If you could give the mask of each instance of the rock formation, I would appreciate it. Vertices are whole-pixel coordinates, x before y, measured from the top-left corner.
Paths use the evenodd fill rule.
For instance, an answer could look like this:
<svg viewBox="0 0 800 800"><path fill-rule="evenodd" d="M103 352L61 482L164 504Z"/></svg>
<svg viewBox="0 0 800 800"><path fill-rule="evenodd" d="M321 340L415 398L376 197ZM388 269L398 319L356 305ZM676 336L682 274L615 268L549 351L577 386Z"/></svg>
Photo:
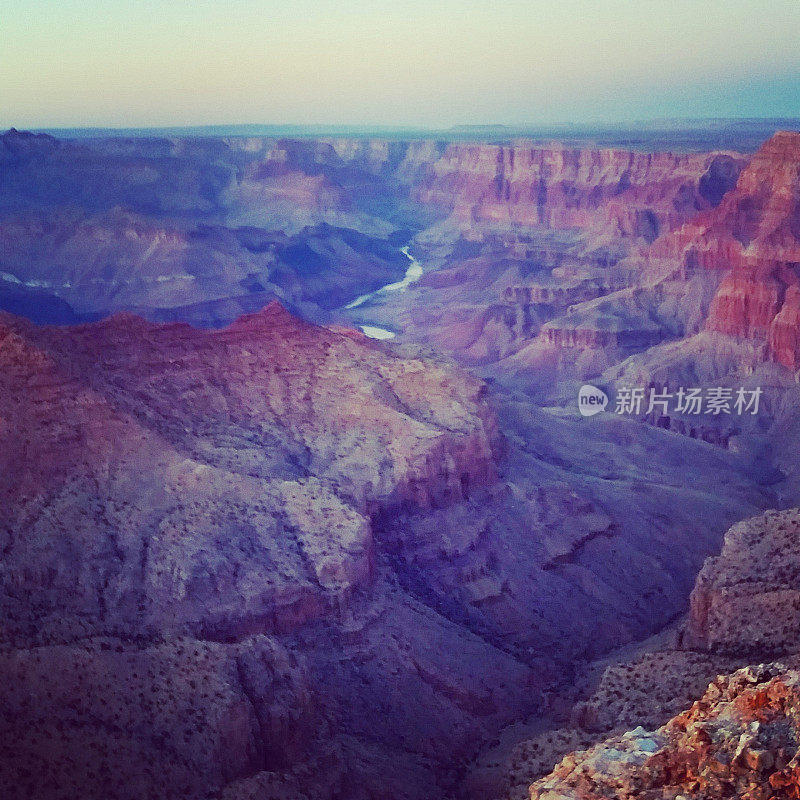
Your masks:
<svg viewBox="0 0 800 800"><path fill-rule="evenodd" d="M495 480L498 427L480 382L447 366L393 353L359 335L343 335L302 322L275 304L220 331L201 331L184 324L155 325L128 314L72 328L40 328L5 314L0 327L0 486L2 737L1 779L8 797L63 796L117 797L205 797L228 786L233 798L255 774L263 785L299 782L320 791L372 799L380 786L412 798L444 778L429 766L468 752L483 730L513 716L533 682L529 669L395 589L377 567L373 515L403 508L443 507ZM365 709L378 703L393 734L374 744L376 721ZM425 701L417 714L402 716L406 692ZM441 724L443 734L429 741L427 730ZM397 760L394 750L417 754Z"/></svg>
<svg viewBox="0 0 800 800"><path fill-rule="evenodd" d="M681 156L629 154L627 162L621 152L589 150L451 147L435 169L423 199L447 205L476 231L493 224L506 232L506 259L516 258L516 275L510 267L497 283L492 316L475 314L468 328L461 313L459 338L440 336L443 345L455 344L464 360L495 361L509 356L511 369L535 376L543 371L586 378L599 374L633 354L645 353L663 342L680 341L705 330L764 346L759 360L772 359L794 371L797 367L796 307L800 257L797 190L800 179L800 133L777 132L747 163L730 155ZM535 245L522 242L524 226L568 227L579 234L570 242L537 236ZM613 208L619 199L629 215L648 213L656 220L654 241L637 233L634 219L622 225ZM584 268L564 267L565 259L583 258ZM537 201L533 183L543 187ZM681 206L677 197L695 198Z"/></svg>
<svg viewBox="0 0 800 800"><path fill-rule="evenodd" d="M692 218L698 211L716 205L727 190L733 186L745 159L731 154L674 155L607 149L573 149L557 144L547 147L516 144L511 146L451 144L433 167L431 177L416 187L415 195L421 202L439 204L452 209L458 219L558 228L577 227L650 242Z"/></svg>
<svg viewBox="0 0 800 800"><path fill-rule="evenodd" d="M620 736L634 728L657 729L673 716L681 712L703 694L708 684L717 674L735 669L742 662L735 659L676 649L669 643L653 651L648 650L630 660L602 660L579 674L574 686L572 699L568 693L551 701L551 725L555 726L516 745L497 766L503 774L502 789L495 791L496 796L508 800L524 800L529 797L529 787L534 780L545 776L566 756L574 751L589 748L612 736Z"/></svg>
<svg viewBox="0 0 800 800"><path fill-rule="evenodd" d="M721 555L708 559L696 582L688 620L669 641L661 639L633 660L602 666L599 681L591 676L599 667L591 667L576 687L578 697L589 687L588 695L572 705L566 725L523 742L510 754L507 770L507 797L520 798L530 778L545 773L556 762L554 770L534 783L529 794L534 800L591 797L657 798L738 796L750 798L792 798L798 794L794 766L798 741L793 728L800 687L800 627L794 575L798 566L797 533L800 528L800 510L772 511L736 524L727 532ZM727 677L721 675L740 665L767 657L781 658L781 664L742 669ZM583 747L591 749L567 755L568 751ZM698 698L688 711L680 711Z"/></svg>
<svg viewBox="0 0 800 800"><path fill-rule="evenodd" d="M670 286L654 266L662 242L717 207L734 186L748 158L730 152L679 154L517 143L508 146L452 144L411 192L420 202L447 209L450 219L424 234L435 245L459 234L480 251L480 259L463 259L455 248L444 268L465 276L458 290L423 279L415 292L431 288L417 308L438 304L430 319L412 315L408 333L452 351L467 363L486 363L512 356L512 369L535 373L554 368L562 375L590 376L627 357L669 339L694 333L703 326L720 276L684 274ZM490 284L482 263L489 259L494 273ZM673 252L666 273L680 272Z"/></svg>
<svg viewBox="0 0 800 800"><path fill-rule="evenodd" d="M208 223L188 228L182 222L163 220L118 208L92 215L73 208L44 212L40 209L0 217L0 288L33 298L45 295L68 310L54 320L45 317L46 309L29 300L33 318L40 322L68 322L96 318L123 310L134 311L155 321L182 320L205 326L228 324L243 313L253 312L275 298L319 322L358 294L402 278L408 260L390 243L354 231L324 225L308 227L294 235L252 227L233 227Z"/></svg>
<svg viewBox="0 0 800 800"><path fill-rule="evenodd" d="M732 527L727 534L720 555L708 560L699 574L691 600L691 612L686 642L696 647L719 652L768 655L800 650L800 596L796 579L800 571L800 554L798 536L800 532L800 512L796 510L769 512L764 516L746 520Z"/></svg>
<svg viewBox="0 0 800 800"><path fill-rule="evenodd" d="M591 428L489 397L484 383L437 359L302 322L274 304L221 330L197 330L185 324L154 324L127 313L80 327L40 327L7 315L2 318L0 524L3 675L31 672L40 688L34 695L15 679L6 680L3 773L21 796L56 781L100 794L108 762L129 776L130 796L155 782L151 753L165 741L188 736L186 749L164 750L166 791L203 798L200 787L246 797L265 785L289 794L371 800L384 794L415 799L447 796L458 778L458 765L506 724L539 708L544 688L560 681L578 656L601 652L664 625L681 606L703 558L716 550L724 525L770 502L736 458L621 420ZM82 728L111 729L103 746L80 750ZM617 448L610 462L607 443L635 436L646 443L642 449ZM206 720L196 733L176 727L185 707L190 719ZM645 455L655 449L683 470L680 475ZM61 754L43 767L52 728ZM583 451L583 476L569 467L576 447ZM132 690L139 700L135 718L125 704ZM673 511L668 531L660 521L666 503ZM58 669L58 693L42 675ZM688 479L694 487L689 498L676 488ZM21 734L42 729L44 740Z"/></svg>
<svg viewBox="0 0 800 800"><path fill-rule="evenodd" d="M782 304L779 311L773 317L769 327L769 348L777 362L795 371L800 370L800 286L793 283L786 286Z"/></svg>
<svg viewBox="0 0 800 800"><path fill-rule="evenodd" d="M762 146L739 176L735 188L726 195L715 209L702 213L682 227L653 244L649 254L650 259L677 262L689 273L698 269L720 270L726 274L710 308L706 328L731 335L768 340L772 358L794 370L798 363L796 344L790 332L796 289L800 281L800 202L797 195L800 182L800 133L778 132ZM783 305L788 302L786 313L782 314Z"/></svg>
<svg viewBox="0 0 800 800"><path fill-rule="evenodd" d="M755 267L800 260L796 222L796 190L800 160L800 133L784 131L777 133L762 145L739 175L729 194L721 199L717 207L699 215L652 247L652 257L669 256L681 260L687 268L731 269L738 266Z"/></svg>
<svg viewBox="0 0 800 800"><path fill-rule="evenodd" d="M407 502L427 507L460 499L467 488L493 480L496 421L481 399L481 384L443 369L393 357L367 344L302 323L275 304L221 331L205 333L182 325L155 326L124 314L93 325L64 329L39 329L7 317L2 328L3 453L5 630L28 629L31 610L38 607L37 635L44 637L50 624L67 629L73 619L84 628L104 631L103 618L127 619L131 626L201 630L223 639L249 627L271 632L319 615L337 597L370 580L373 543L368 513ZM54 544L69 531L72 556ZM280 543L288 535L297 542L292 549Z"/></svg>
<svg viewBox="0 0 800 800"><path fill-rule="evenodd" d="M3 191L0 197L0 309L30 312L31 317L42 323L96 319L121 310L134 311L156 321L178 319L206 326L226 324L276 298L309 319L328 321L331 311L361 294L402 278L408 261L399 251L411 235L377 216L408 192L407 183L415 179L426 157L436 154L420 143L374 143L350 151L323 141L220 138L134 139L117 138L68 141L12 131L0 135L0 161L3 171ZM384 150L384 165L374 160Z"/></svg>
<svg viewBox="0 0 800 800"><path fill-rule="evenodd" d="M685 798L712 800L722 797L738 797L753 800L790 799L800 795L800 768L797 764L797 742L800 735L800 673L787 670L781 663L743 668L728 676L721 676L711 683L702 698L662 727L650 732L639 726L628 733L607 740L589 750L565 757L548 776L532 784L530 792L531 800L596 800L600 798L655 800Z"/></svg>

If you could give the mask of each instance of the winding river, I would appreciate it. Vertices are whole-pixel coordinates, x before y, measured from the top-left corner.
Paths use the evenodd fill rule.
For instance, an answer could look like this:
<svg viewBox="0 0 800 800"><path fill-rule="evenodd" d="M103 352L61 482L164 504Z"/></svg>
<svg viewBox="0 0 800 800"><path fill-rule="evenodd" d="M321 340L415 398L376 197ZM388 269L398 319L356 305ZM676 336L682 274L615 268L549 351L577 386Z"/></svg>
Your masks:
<svg viewBox="0 0 800 800"><path fill-rule="evenodd" d="M409 245L404 246L400 251L409 259L410 263L402 280L385 285L374 291L360 296L344 307L349 310L355 309L367 302L383 295L405 290L423 275L423 267L409 252ZM360 329L367 337L384 340L394 338L396 334L389 330L371 325L359 325Z"/></svg>

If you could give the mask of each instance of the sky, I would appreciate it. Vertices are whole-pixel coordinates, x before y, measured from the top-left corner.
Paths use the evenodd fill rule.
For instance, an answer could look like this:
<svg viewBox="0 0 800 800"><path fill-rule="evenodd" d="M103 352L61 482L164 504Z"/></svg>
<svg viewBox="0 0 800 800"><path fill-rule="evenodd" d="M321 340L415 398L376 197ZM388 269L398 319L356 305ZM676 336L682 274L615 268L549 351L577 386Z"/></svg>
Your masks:
<svg viewBox="0 0 800 800"><path fill-rule="evenodd" d="M0 7L0 127L136 127L221 124L287 124L378 125L442 128L462 124L522 125L608 123L669 118L800 116L800 0L525 0L426 0L158 0L2 0Z"/></svg>

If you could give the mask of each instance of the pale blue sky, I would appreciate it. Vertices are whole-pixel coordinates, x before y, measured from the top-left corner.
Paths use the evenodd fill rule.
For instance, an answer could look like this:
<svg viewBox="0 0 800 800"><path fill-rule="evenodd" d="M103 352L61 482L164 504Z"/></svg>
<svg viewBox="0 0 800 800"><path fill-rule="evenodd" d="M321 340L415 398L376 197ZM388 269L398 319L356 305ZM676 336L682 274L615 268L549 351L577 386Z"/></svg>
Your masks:
<svg viewBox="0 0 800 800"><path fill-rule="evenodd" d="M604 122L680 116L800 116L800 0L584 0L481 2L474 0L225 0L4 0L0 9L0 127L114 126L251 123L447 126L464 123L536 124L558 122Z"/></svg>

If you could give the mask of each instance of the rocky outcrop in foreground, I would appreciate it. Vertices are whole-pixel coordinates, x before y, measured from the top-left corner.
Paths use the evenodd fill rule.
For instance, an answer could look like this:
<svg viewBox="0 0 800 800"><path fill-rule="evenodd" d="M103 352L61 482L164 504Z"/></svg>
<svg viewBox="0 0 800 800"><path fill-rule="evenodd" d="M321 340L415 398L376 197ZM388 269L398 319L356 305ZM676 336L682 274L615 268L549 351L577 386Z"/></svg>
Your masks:
<svg viewBox="0 0 800 800"><path fill-rule="evenodd" d="M596 798L697 798L738 797L760 800L799 797L796 766L800 712L800 611L796 595L800 509L768 512L735 524L726 535L721 555L707 559L692 594L689 620L644 648L639 656L589 666L576 685L577 702L553 716L563 724L519 744L507 758L505 798L516 800L525 797L531 780L540 777L531 788L534 800ZM743 665L774 658L781 664L742 670Z"/></svg>
<svg viewBox="0 0 800 800"><path fill-rule="evenodd" d="M800 673L787 670L781 663L745 668L711 682L701 699L655 732L639 727L585 751L566 756L550 775L531 785L530 800L597 800L601 798L653 800L740 798L744 800L779 800L800 797L800 765L798 761L798 741L800 737Z"/></svg>

